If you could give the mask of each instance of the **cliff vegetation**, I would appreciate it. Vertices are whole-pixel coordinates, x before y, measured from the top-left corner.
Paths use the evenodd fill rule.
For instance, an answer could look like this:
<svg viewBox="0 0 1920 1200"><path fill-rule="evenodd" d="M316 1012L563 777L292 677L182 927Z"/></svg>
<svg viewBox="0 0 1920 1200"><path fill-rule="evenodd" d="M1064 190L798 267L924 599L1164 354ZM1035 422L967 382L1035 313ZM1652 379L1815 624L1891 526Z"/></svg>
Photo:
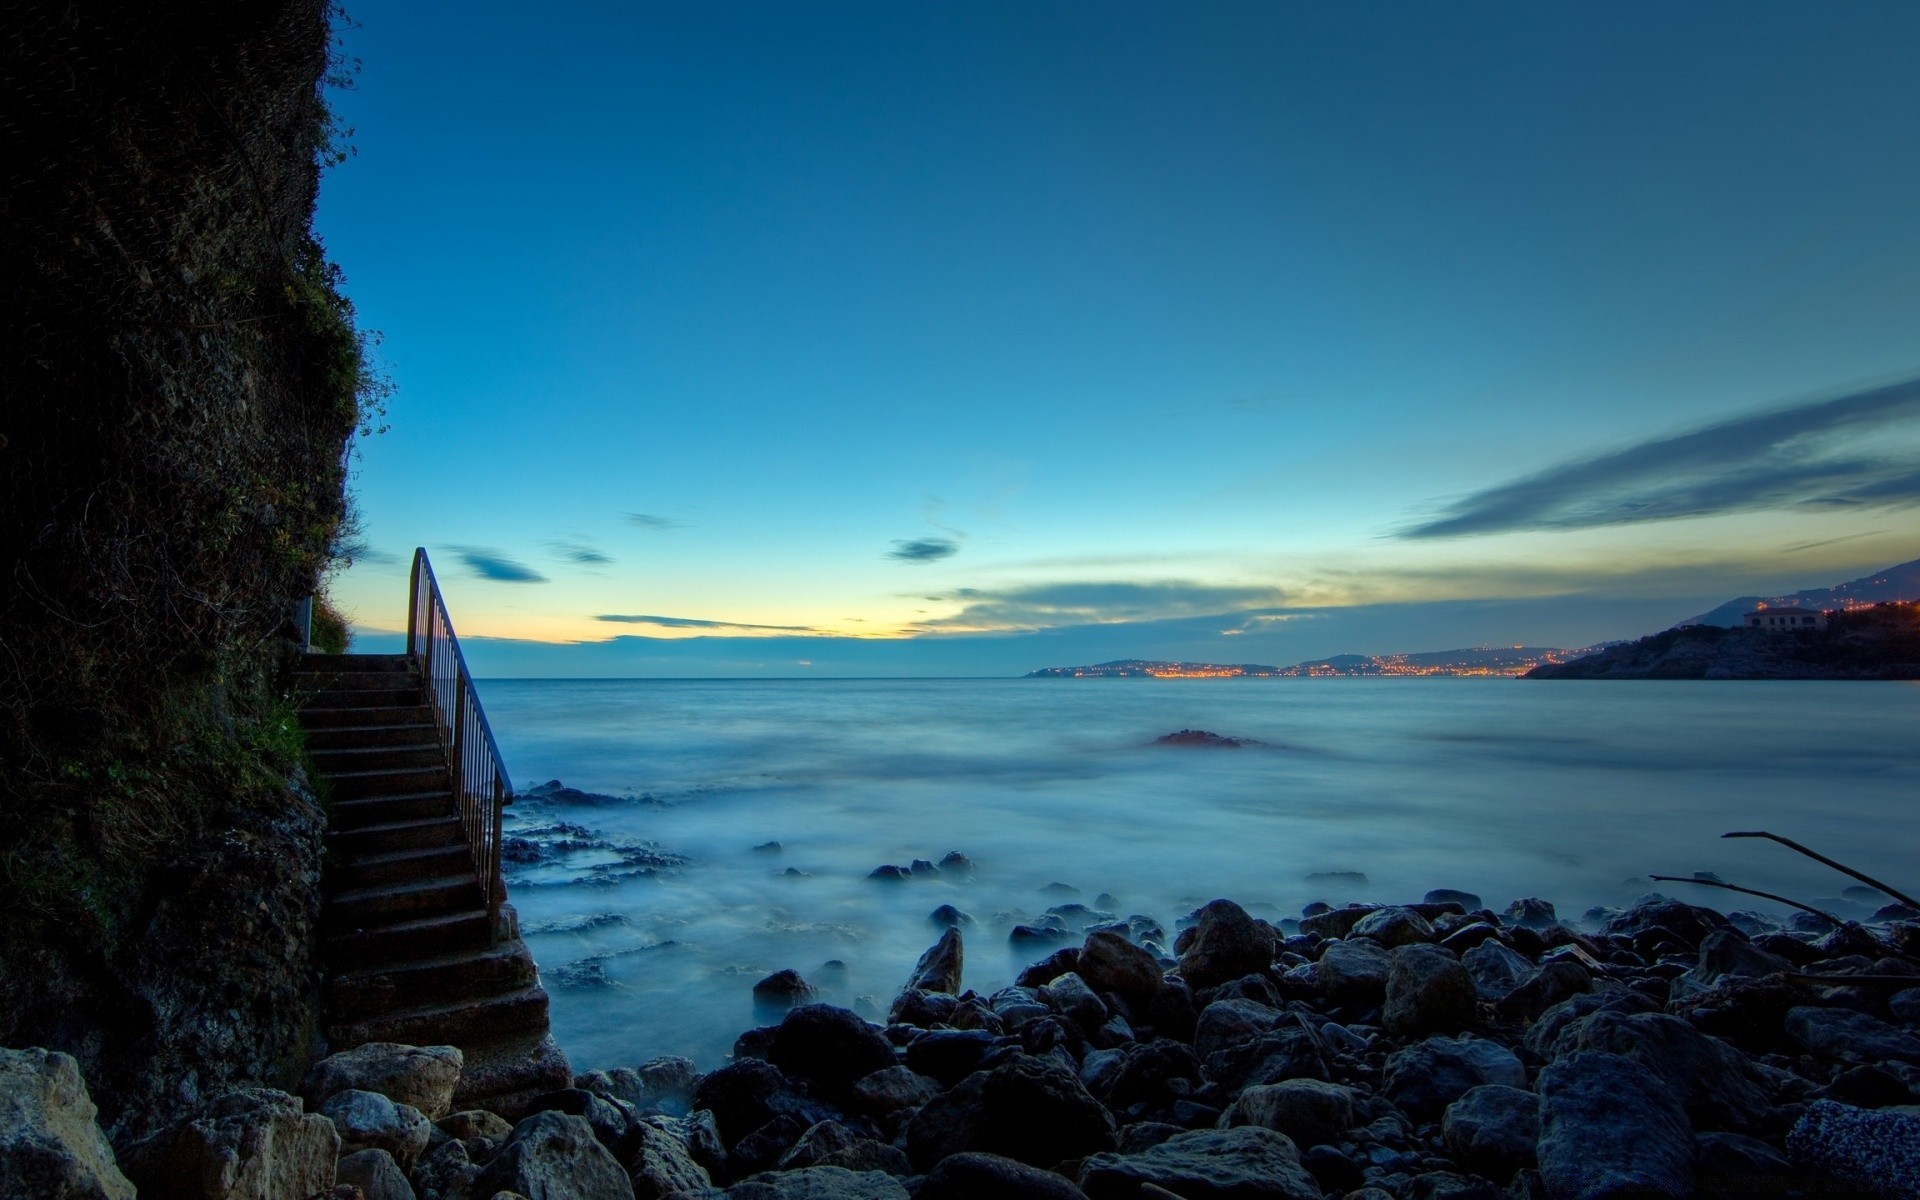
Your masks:
<svg viewBox="0 0 1920 1200"><path fill-rule="evenodd" d="M1894 602L1832 613L1824 629L1801 632L1779 632L1701 624L1678 627L1568 662L1537 667L1527 677L1560 679L1920 679L1920 604Z"/></svg>

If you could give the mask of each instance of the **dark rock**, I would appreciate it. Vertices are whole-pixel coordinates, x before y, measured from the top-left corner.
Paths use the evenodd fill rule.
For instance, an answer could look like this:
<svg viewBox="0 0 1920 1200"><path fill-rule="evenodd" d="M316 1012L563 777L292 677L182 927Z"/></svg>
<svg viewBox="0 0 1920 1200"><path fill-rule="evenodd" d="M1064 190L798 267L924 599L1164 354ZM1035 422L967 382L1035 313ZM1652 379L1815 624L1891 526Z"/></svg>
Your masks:
<svg viewBox="0 0 1920 1200"><path fill-rule="evenodd" d="M839 1103L850 1099L856 1080L897 1063L893 1048L880 1029L849 1010L822 1004L799 1006L787 1014L777 1028L768 1059L789 1077L805 1079L816 1087L820 1095Z"/></svg>
<svg viewBox="0 0 1920 1200"><path fill-rule="evenodd" d="M1238 905L1229 900L1220 899L1209 902L1198 911L1193 944L1181 956L1179 969L1183 979L1194 988L1210 987L1267 968L1274 961L1272 936Z"/></svg>
<svg viewBox="0 0 1920 1200"><path fill-rule="evenodd" d="M838 1166L815 1166L796 1170L765 1174L735 1185L724 1194L725 1200L908 1200L909 1194L900 1181L880 1171L854 1172ZM694 1200L710 1200L696 1194ZM688 1200L685 1196L672 1200Z"/></svg>
<svg viewBox="0 0 1920 1200"><path fill-rule="evenodd" d="M1492 1084L1472 1088L1446 1108L1442 1124L1442 1136L1449 1151L1462 1165L1498 1180L1510 1179L1517 1170L1535 1165L1540 1128L1540 1102L1538 1096L1515 1086Z"/></svg>
<svg viewBox="0 0 1920 1200"><path fill-rule="evenodd" d="M752 992L756 1007L761 1009L783 1010L816 1001L818 994L817 990L802 977L797 970L788 968L777 971L755 983Z"/></svg>
<svg viewBox="0 0 1920 1200"><path fill-rule="evenodd" d="M657 1200L681 1191L709 1187L713 1181L708 1170L696 1161L685 1142L654 1124L643 1121L635 1124L621 1160L629 1174L636 1200Z"/></svg>
<svg viewBox="0 0 1920 1200"><path fill-rule="evenodd" d="M576 1076L575 1086L630 1104L641 1116L656 1113L679 1115L686 1113L688 1099L699 1074L691 1059L677 1056L661 1056L633 1068L619 1068L608 1071L592 1071Z"/></svg>
<svg viewBox="0 0 1920 1200"><path fill-rule="evenodd" d="M1071 937L1072 933L1061 924L1016 924L1009 932L1009 943L1017 947L1030 947L1057 943Z"/></svg>
<svg viewBox="0 0 1920 1200"><path fill-rule="evenodd" d="M1475 1176L1467 1176L1449 1171L1428 1171L1414 1178L1407 1190L1410 1200L1507 1200L1506 1193L1488 1180Z"/></svg>
<svg viewBox="0 0 1920 1200"><path fill-rule="evenodd" d="M886 864L875 868L868 877L872 879L887 881L901 881L911 878L911 871L907 868L892 864Z"/></svg>
<svg viewBox="0 0 1920 1200"><path fill-rule="evenodd" d="M908 990L896 997L889 1009L887 1022L891 1025L907 1025L924 1028L950 1023L958 1004L958 998L951 994Z"/></svg>
<svg viewBox="0 0 1920 1200"><path fill-rule="evenodd" d="M1297 1024L1279 1027L1206 1056L1201 1064L1204 1078L1229 1090L1292 1078L1327 1078L1328 1069L1318 1038Z"/></svg>
<svg viewBox="0 0 1920 1200"><path fill-rule="evenodd" d="M1283 1018L1283 1014L1275 1008L1249 1000L1225 999L1209 1004L1200 1014L1193 1037L1194 1051L1203 1059L1221 1050L1247 1041L1274 1028Z"/></svg>
<svg viewBox="0 0 1920 1200"><path fill-rule="evenodd" d="M908 870L915 876L920 877L936 876L940 874L940 870L932 861L924 859L913 859Z"/></svg>
<svg viewBox="0 0 1920 1200"><path fill-rule="evenodd" d="M930 1170L943 1159L963 1151L984 1149L985 1110L984 1095L986 1072L980 1071L969 1075L924 1104L907 1119L900 1142L916 1169Z"/></svg>
<svg viewBox="0 0 1920 1200"><path fill-rule="evenodd" d="M1434 1032L1457 1032L1476 1024L1478 995L1472 975L1449 951L1437 946L1416 943L1403 945L1394 952L1385 990L1383 1021L1389 1031L1403 1037Z"/></svg>
<svg viewBox="0 0 1920 1200"><path fill-rule="evenodd" d="M1441 888L1428 891L1423 898L1424 902L1431 904L1441 904L1452 903L1460 905L1464 912L1475 912L1483 908L1481 898L1473 893L1453 889Z"/></svg>
<svg viewBox="0 0 1920 1200"><path fill-rule="evenodd" d="M1175 1094L1169 1085L1179 1080L1190 1088L1199 1085L1202 1076L1199 1059L1190 1047L1178 1041L1162 1039L1151 1042L1131 1045L1112 1052L1120 1057L1112 1072L1102 1076L1098 1087L1089 1084L1089 1089L1113 1110L1122 1111L1138 1103L1162 1104Z"/></svg>
<svg viewBox="0 0 1920 1200"><path fill-rule="evenodd" d="M1150 998L1158 991L1163 979L1162 969L1152 954L1131 942L1119 933L1096 931L1088 935L1082 948L1076 969L1079 976L1096 991L1116 993L1131 998Z"/></svg>
<svg viewBox="0 0 1920 1200"><path fill-rule="evenodd" d="M1082 1164L1080 1183L1090 1200L1133 1200L1144 1195L1143 1186L1150 1184L1185 1200L1321 1200L1321 1188L1301 1165L1295 1145L1282 1135L1260 1127L1247 1126L1223 1130L1203 1130L1180 1134L1137 1155L1097 1154Z"/></svg>
<svg viewBox="0 0 1920 1200"><path fill-rule="evenodd" d="M1356 1123L1353 1093L1346 1086L1317 1080L1294 1079L1246 1088L1220 1118L1225 1127L1255 1125L1283 1133L1298 1146L1311 1146L1338 1140Z"/></svg>
<svg viewBox="0 0 1920 1200"><path fill-rule="evenodd" d="M896 1065L872 1073L855 1082L853 1093L853 1105L861 1111L878 1115L888 1115L922 1105L939 1093L940 1087L934 1080L916 1072L906 1065Z"/></svg>
<svg viewBox="0 0 1920 1200"><path fill-rule="evenodd" d="M1592 985L1592 975L1578 963L1562 960L1544 964L1496 1005L1496 1011L1504 1020L1536 1020L1548 1010L1590 989Z"/></svg>
<svg viewBox="0 0 1920 1200"><path fill-rule="evenodd" d="M974 924L974 918L970 915L951 904L942 904L932 911L928 919L930 924L943 929L958 928Z"/></svg>
<svg viewBox="0 0 1920 1200"><path fill-rule="evenodd" d="M1049 1165L1114 1146L1113 1118L1086 1090L1077 1076L1056 1061L1021 1055L970 1076L922 1107L907 1124L906 1149L915 1166L927 1170L946 1156L966 1150L981 1150L1010 1157L1034 1166Z"/></svg>
<svg viewBox="0 0 1920 1200"><path fill-rule="evenodd" d="M930 1171L916 1196L916 1200L1086 1200L1085 1194L1076 1184L1061 1176L1000 1155L967 1152L945 1158Z"/></svg>
<svg viewBox="0 0 1920 1200"><path fill-rule="evenodd" d="M1730 927L1710 932L1700 943L1698 964L1671 982L1670 1002L1677 1004L1711 989L1727 978L1760 978L1792 970L1791 964L1754 946L1750 940Z"/></svg>
<svg viewBox="0 0 1920 1200"><path fill-rule="evenodd" d="M797 1169L818 1165L828 1156L849 1150L863 1139L839 1121L823 1121L815 1124L804 1131L779 1158L776 1169L785 1170Z"/></svg>
<svg viewBox="0 0 1920 1200"><path fill-rule="evenodd" d="M1904 989L1893 993L1887 999L1889 1013L1896 1019L1908 1025L1920 1024L1920 987Z"/></svg>
<svg viewBox="0 0 1920 1200"><path fill-rule="evenodd" d="M1196 729L1183 729L1155 739L1155 744L1202 748L1239 748L1244 746L1261 744L1251 739L1230 737Z"/></svg>
<svg viewBox="0 0 1920 1200"><path fill-rule="evenodd" d="M716 1179L724 1177L726 1172L726 1150L713 1114L706 1110L697 1110L684 1117L653 1115L642 1117L634 1124L647 1127L670 1136L682 1145L693 1162ZM640 1144L637 1140L629 1154L638 1152Z"/></svg>
<svg viewBox="0 0 1920 1200"><path fill-rule="evenodd" d="M1501 916L1507 926L1537 930L1543 930L1558 924L1553 904L1542 899L1529 897L1513 901Z"/></svg>
<svg viewBox="0 0 1920 1200"><path fill-rule="evenodd" d="M1310 1147L1300 1153L1301 1163L1325 1192L1331 1195L1345 1195L1362 1187L1367 1179L1363 1168L1337 1146L1324 1144Z"/></svg>
<svg viewBox="0 0 1920 1200"><path fill-rule="evenodd" d="M1369 913L1354 925L1350 936L1368 938L1389 950L1409 944L1431 942L1436 939L1432 925L1418 913L1404 906L1389 906Z"/></svg>
<svg viewBox="0 0 1920 1200"><path fill-rule="evenodd" d="M1300 923L1302 933L1329 939L1348 937L1358 922L1380 906L1359 904L1302 916Z"/></svg>
<svg viewBox="0 0 1920 1200"><path fill-rule="evenodd" d="M744 1031L735 1040L732 1050L732 1055L736 1060L755 1059L766 1059L770 1050L776 1026L766 1025Z"/></svg>
<svg viewBox="0 0 1920 1200"><path fill-rule="evenodd" d="M1553 1043L1555 1058L1585 1051L1600 1051L1631 1059L1658 1077L1670 1093L1681 1098L1695 1126L1742 1129L1754 1126L1771 1112L1773 1104L1746 1056L1722 1042L1701 1033L1680 1018L1663 1013L1628 1013L1600 1011L1571 1025Z"/></svg>
<svg viewBox="0 0 1920 1200"><path fill-rule="evenodd" d="M1384 998L1387 981L1392 969L1392 959L1388 952L1371 942L1362 940L1329 942L1315 965L1314 978L1317 985L1331 999L1342 1006L1363 1007L1381 1003Z"/></svg>
<svg viewBox="0 0 1920 1200"><path fill-rule="evenodd" d="M1605 1011L1632 1013L1658 1011L1659 1006L1645 996L1624 988L1611 988L1579 995L1560 1003L1545 1012L1525 1034L1524 1045L1538 1059L1550 1059L1556 1056L1554 1047L1557 1040L1569 1027L1596 1012Z"/></svg>
<svg viewBox="0 0 1920 1200"><path fill-rule="evenodd" d="M1462 954L1460 961L1471 977L1478 997L1489 1002L1502 1001L1537 970L1532 962L1497 940L1484 939Z"/></svg>
<svg viewBox="0 0 1920 1200"><path fill-rule="evenodd" d="M990 1053L1005 1044L999 1037L984 1030L950 1030L930 1030L908 1043L905 1056L906 1066L920 1075L936 1080L943 1086L950 1086L981 1068Z"/></svg>
<svg viewBox="0 0 1920 1200"><path fill-rule="evenodd" d="M813 1123L839 1115L828 1106L810 1097L774 1064L756 1058L731 1063L701 1077L692 1097L693 1108L710 1110L723 1142L731 1149L738 1141L780 1115L794 1116L803 1129Z"/></svg>
<svg viewBox="0 0 1920 1200"><path fill-rule="evenodd" d="M542 1094L527 1102L527 1114L550 1111L579 1116L586 1120L599 1141L616 1155L621 1152L628 1133L628 1119L613 1103L585 1089L569 1088Z"/></svg>
<svg viewBox="0 0 1920 1200"><path fill-rule="evenodd" d="M1192 991L1183 980L1167 979L1146 1006L1143 1016L1146 1023L1165 1036L1182 1040L1190 1040L1194 1033L1198 1013Z"/></svg>
<svg viewBox="0 0 1920 1200"><path fill-rule="evenodd" d="M1787 1150L1793 1161L1803 1168L1886 1197L1913 1197L1915 1181L1920 1179L1920 1115L1889 1111L1869 1111L1820 1099L1809 1106L1787 1137Z"/></svg>
<svg viewBox="0 0 1920 1200"><path fill-rule="evenodd" d="M1439 944L1463 957L1470 950L1491 940L1499 940L1499 930L1493 925L1485 921L1472 921L1444 933Z"/></svg>
<svg viewBox="0 0 1920 1200"><path fill-rule="evenodd" d="M1393 1104L1420 1121L1439 1120L1445 1108L1476 1087L1487 1084L1500 1084L1523 1089L1527 1086L1526 1071L1516 1056L1504 1046L1487 1039L1432 1037L1389 1055L1385 1063L1382 1093Z"/></svg>
<svg viewBox="0 0 1920 1200"><path fill-rule="evenodd" d="M1662 897L1654 897L1638 902L1625 912L1607 921L1602 928L1602 933L1636 938L1654 929L1665 930L1678 937L1689 950L1697 949L1710 933L1729 927L1727 917L1715 910Z"/></svg>
<svg viewBox="0 0 1920 1200"><path fill-rule="evenodd" d="M1785 1020L1785 1032L1797 1044L1809 1052L1840 1061L1868 1063L1890 1061L1920 1064L1920 1039L1871 1015L1846 1009L1801 1006L1788 1011Z"/></svg>
<svg viewBox="0 0 1920 1200"><path fill-rule="evenodd" d="M1222 984L1208 991L1205 998L1209 1004L1220 1000L1233 999L1249 1000L1276 1009L1283 1005L1284 999L1279 989L1267 975L1253 974Z"/></svg>
<svg viewBox="0 0 1920 1200"><path fill-rule="evenodd" d="M592 1197L596 1200L629 1200L634 1194L628 1174L612 1153L598 1141L585 1118L548 1110L528 1117L519 1123L497 1156L480 1171L470 1191L476 1196L491 1196L497 1192L515 1192L528 1197Z"/></svg>
<svg viewBox="0 0 1920 1200"><path fill-rule="evenodd" d="M1144 1121L1125 1126L1120 1130L1118 1152L1123 1155L1136 1155L1185 1131L1182 1126L1160 1121Z"/></svg>
<svg viewBox="0 0 1920 1200"><path fill-rule="evenodd" d="M939 865L943 871L967 874L973 872L976 868L976 864L965 854L956 850L947 852L939 861Z"/></svg>
<svg viewBox="0 0 1920 1200"><path fill-rule="evenodd" d="M1554 1196L1578 1200L1620 1196L1684 1198L1693 1187L1693 1132L1679 1099L1651 1072L1630 1058L1599 1052L1581 1052L1553 1062L1540 1075L1541 1135L1537 1150L1541 1173Z"/></svg>
<svg viewBox="0 0 1920 1200"><path fill-rule="evenodd" d="M1080 889L1064 882L1055 881L1043 886L1040 890L1043 895L1067 897L1078 897L1081 893Z"/></svg>
<svg viewBox="0 0 1920 1200"><path fill-rule="evenodd" d="M1214 1105L1187 1098L1182 1098L1175 1101L1171 1110L1173 1121L1184 1129L1200 1129L1211 1128L1217 1125L1222 1113L1220 1109Z"/></svg>
<svg viewBox="0 0 1920 1200"><path fill-rule="evenodd" d="M957 994L960 990L964 961L964 948L960 929L951 926L919 959L906 985L907 990Z"/></svg>
<svg viewBox="0 0 1920 1200"><path fill-rule="evenodd" d="M336 1189L342 1186L352 1187L365 1200L414 1200L414 1192L405 1174L390 1154L382 1149L366 1149L343 1155L337 1162L335 1175Z"/></svg>
<svg viewBox="0 0 1920 1200"><path fill-rule="evenodd" d="M733 1177L742 1178L773 1169L810 1127L807 1122L790 1115L781 1115L772 1119L739 1140L729 1151L728 1166Z"/></svg>
<svg viewBox="0 0 1920 1200"><path fill-rule="evenodd" d="M1108 1020L1109 1012L1105 1004L1077 973L1070 972L1057 978L1039 989L1039 995L1048 1006L1078 1026L1083 1032L1090 1033L1100 1028Z"/></svg>
<svg viewBox="0 0 1920 1200"><path fill-rule="evenodd" d="M1824 1091L1824 1098L1861 1108L1877 1108L1914 1103L1915 1096L1907 1083L1887 1068L1879 1065L1867 1065L1853 1068L1835 1076Z"/></svg>
<svg viewBox="0 0 1920 1200"><path fill-rule="evenodd" d="M1078 971L1080 948L1076 946L1059 949L1044 959L1022 970L1016 979L1017 986L1037 988L1064 974Z"/></svg>
<svg viewBox="0 0 1920 1200"><path fill-rule="evenodd" d="M1754 1138L1726 1132L1714 1132L1695 1135L1696 1185L1702 1195L1748 1196L1764 1187L1769 1191L1785 1194L1796 1173L1792 1164L1782 1152Z"/></svg>
<svg viewBox="0 0 1920 1200"><path fill-rule="evenodd" d="M783 844L775 839L752 846L752 850L757 853L768 854L777 854L783 851Z"/></svg>

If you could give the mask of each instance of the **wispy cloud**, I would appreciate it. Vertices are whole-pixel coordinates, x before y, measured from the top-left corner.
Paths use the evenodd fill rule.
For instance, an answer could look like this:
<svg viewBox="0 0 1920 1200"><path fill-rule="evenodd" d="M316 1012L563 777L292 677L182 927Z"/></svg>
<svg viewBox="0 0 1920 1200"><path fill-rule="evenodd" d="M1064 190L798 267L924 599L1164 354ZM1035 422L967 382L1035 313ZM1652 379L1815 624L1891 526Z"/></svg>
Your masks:
<svg viewBox="0 0 1920 1200"><path fill-rule="evenodd" d="M966 588L928 599L963 605L958 613L922 622L922 627L931 631L1006 631L1161 620L1281 608L1287 600L1284 590L1269 586L1222 586L1183 581L1134 582L1129 581L1052 583L993 590Z"/></svg>
<svg viewBox="0 0 1920 1200"><path fill-rule="evenodd" d="M893 542L894 549L885 554L885 558L910 563L927 563L951 557L959 551L958 543L948 538L929 538L912 540L897 540Z"/></svg>
<svg viewBox="0 0 1920 1200"><path fill-rule="evenodd" d="M1889 436L1895 426L1920 418L1920 378L1832 399L1762 412L1675 435L1652 439L1605 455L1573 461L1469 495L1444 507L1439 516L1397 531L1401 538L1423 539L1530 530L1573 529L1771 509L1875 506L1906 507L1920 504L1920 443Z"/></svg>
<svg viewBox="0 0 1920 1200"><path fill-rule="evenodd" d="M598 566L612 563L613 559L584 542L576 541L556 541L547 544L556 556L568 562L584 566Z"/></svg>
<svg viewBox="0 0 1920 1200"><path fill-rule="evenodd" d="M734 632L749 631L756 632L813 634L823 632L814 627L803 626L752 624L726 621L643 614L601 614L594 617L597 621L616 624L643 625L667 629L690 629Z"/></svg>
<svg viewBox="0 0 1920 1200"><path fill-rule="evenodd" d="M623 517L631 524L642 529L659 532L685 528L684 523L667 517L653 514L634 512L626 512Z"/></svg>
<svg viewBox="0 0 1920 1200"><path fill-rule="evenodd" d="M533 569L496 550L478 547L454 546L448 548L468 569L481 578L495 582L532 583L547 582L547 578Z"/></svg>

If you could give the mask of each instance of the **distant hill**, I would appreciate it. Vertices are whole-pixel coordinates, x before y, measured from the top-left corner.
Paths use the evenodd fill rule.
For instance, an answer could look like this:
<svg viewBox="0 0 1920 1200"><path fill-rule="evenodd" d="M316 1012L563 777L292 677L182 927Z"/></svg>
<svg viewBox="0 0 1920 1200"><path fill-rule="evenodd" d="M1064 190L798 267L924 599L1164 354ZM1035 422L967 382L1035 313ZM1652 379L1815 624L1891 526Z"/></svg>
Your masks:
<svg viewBox="0 0 1920 1200"><path fill-rule="evenodd" d="M1770 607L1796 606L1817 609L1836 609L1883 602L1920 600L1920 559L1882 569L1864 577L1830 587L1814 588L1779 596L1745 596L1734 599L1676 626L1697 625L1736 627L1741 625L1744 614L1764 604Z"/></svg>
<svg viewBox="0 0 1920 1200"><path fill-rule="evenodd" d="M1529 679L1920 679L1920 603L1888 603L1832 613L1825 629L1796 632L1778 632L1704 624L1681 626L1569 662L1543 665L1529 673Z"/></svg>
<svg viewBox="0 0 1920 1200"><path fill-rule="evenodd" d="M1281 667L1253 664L1221 664L1128 659L1084 666L1042 668L1028 673L1027 678L1196 678L1275 677L1519 676L1544 663L1559 663L1593 653L1602 647L1589 647L1576 650L1515 646L1511 647L1484 647L1390 655L1347 654Z"/></svg>

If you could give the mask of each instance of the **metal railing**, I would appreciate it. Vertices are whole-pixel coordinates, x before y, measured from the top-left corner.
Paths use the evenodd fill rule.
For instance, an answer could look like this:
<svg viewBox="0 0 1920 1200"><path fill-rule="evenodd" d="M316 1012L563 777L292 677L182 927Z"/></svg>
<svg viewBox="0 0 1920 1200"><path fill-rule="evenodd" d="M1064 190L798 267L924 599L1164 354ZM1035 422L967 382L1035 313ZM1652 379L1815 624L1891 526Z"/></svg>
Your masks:
<svg viewBox="0 0 1920 1200"><path fill-rule="evenodd" d="M417 662L450 767L451 785L478 882L486 899L490 926L497 934L499 909L505 891L501 873L502 809L512 801L512 786L468 670L444 600L424 548L418 548L413 559L408 627L408 654Z"/></svg>

